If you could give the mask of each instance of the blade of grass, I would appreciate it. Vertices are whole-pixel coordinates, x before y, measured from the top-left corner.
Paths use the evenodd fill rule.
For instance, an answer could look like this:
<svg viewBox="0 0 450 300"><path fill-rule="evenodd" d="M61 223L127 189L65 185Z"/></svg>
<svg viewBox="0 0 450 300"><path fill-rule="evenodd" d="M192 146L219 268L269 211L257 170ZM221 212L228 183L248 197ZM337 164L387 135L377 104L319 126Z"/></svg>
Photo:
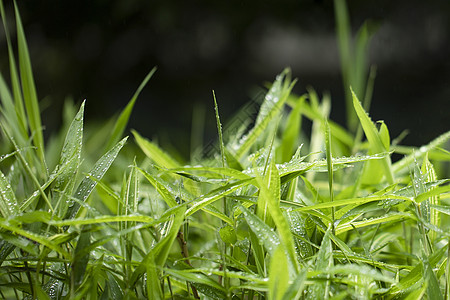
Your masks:
<svg viewBox="0 0 450 300"><path fill-rule="evenodd" d="M16 20L19 62L20 74L24 100L34 146L36 147L41 164L41 170L45 175L47 171L45 165L43 129L41 121L39 105L32 72L32 68L26 40L18 8L14 1Z"/></svg>
<svg viewBox="0 0 450 300"><path fill-rule="evenodd" d="M352 90L354 108L363 128L365 134L369 142L371 149L374 152L371 154L382 153L388 151L385 147L380 136L380 135L375 126L361 105L355 93ZM393 184L394 182L393 170L392 170L390 157L386 156L381 162L383 170L384 175L389 184Z"/></svg>
<svg viewBox="0 0 450 300"><path fill-rule="evenodd" d="M243 136L236 147L232 146L233 150L235 150L235 155L238 160L242 158L265 130L272 120L281 113L283 106L287 99L289 94L293 87L296 81L290 82L289 78L285 80L290 71L286 70L278 76L266 96L263 105L262 105L254 127L250 131L247 135Z"/></svg>
<svg viewBox="0 0 450 300"><path fill-rule="evenodd" d="M67 210L67 204L69 201L67 197L72 194L81 159L81 152L83 140L83 130L84 110L85 102L83 102L78 112L72 122L67 133L66 138L61 153L59 164L57 168L64 166L63 171L56 176L54 190L60 191L64 191L59 197L55 197L54 201L55 205L58 209L57 213L59 217L63 217Z"/></svg>
<svg viewBox="0 0 450 300"><path fill-rule="evenodd" d="M173 158L165 152L154 143L144 138L135 131L133 130L132 132L135 138L137 143L141 149L146 155L148 157L158 165L167 168L175 168L179 167L179 163Z"/></svg>
<svg viewBox="0 0 450 300"><path fill-rule="evenodd" d="M121 138L126 127L135 103L139 95L150 79L153 76L157 69L155 66L146 76L137 89L129 102L116 121L110 137L108 143L106 144L105 151L112 148Z"/></svg>
<svg viewBox="0 0 450 300"><path fill-rule="evenodd" d="M82 202L85 202L95 187L97 182L91 178L91 176L97 180L100 180L104 175L114 161L120 151L124 145L128 137L122 139L119 143L100 158L95 164L91 170L88 174L79 185L76 192L74 196L76 198ZM73 203L69 203L69 207L65 219L73 219L77 214L80 208L80 204L74 201L70 201Z"/></svg>
<svg viewBox="0 0 450 300"><path fill-rule="evenodd" d="M269 285L268 299L273 300L280 300L287 299L284 296L289 286L289 282L290 278L289 273L285 271L288 269L288 262L285 254L286 252L283 246L281 245L275 250L271 260L269 272L269 278L268 287Z"/></svg>

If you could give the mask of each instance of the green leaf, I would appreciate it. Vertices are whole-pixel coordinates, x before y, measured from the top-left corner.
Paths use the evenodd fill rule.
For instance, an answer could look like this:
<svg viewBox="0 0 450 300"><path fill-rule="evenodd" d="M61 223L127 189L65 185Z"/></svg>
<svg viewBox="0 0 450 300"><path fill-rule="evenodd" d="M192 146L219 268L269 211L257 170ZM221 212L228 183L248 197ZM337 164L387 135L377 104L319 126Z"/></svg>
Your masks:
<svg viewBox="0 0 450 300"><path fill-rule="evenodd" d="M290 113L286 123L281 142L277 150L277 156L281 162L286 162L290 160L292 156L295 149L297 140L300 135L301 127L301 111L303 108L305 101L305 96L301 96L303 97L298 98L295 105Z"/></svg>
<svg viewBox="0 0 450 300"><path fill-rule="evenodd" d="M69 258L69 253L61 248L54 242L48 239L48 237L37 234L21 228L17 226L13 225L8 221L4 219L0 219L0 227L6 230L24 237L43 245L49 248L50 249L55 251L60 254L66 258Z"/></svg>
<svg viewBox="0 0 450 300"><path fill-rule="evenodd" d="M155 66L146 76L137 89L129 102L116 121L110 137L105 149L110 149L120 140L127 125L132 111L135 103L139 95L150 79L153 76L157 69Z"/></svg>
<svg viewBox="0 0 450 300"><path fill-rule="evenodd" d="M398 173L404 170L409 171L408 166L410 166L414 161L419 159L425 155L425 154L443 144L450 139L450 131L448 131L441 135L432 141L430 143L419 148L395 163L392 167L393 172L397 174Z"/></svg>
<svg viewBox="0 0 450 300"><path fill-rule="evenodd" d="M8 180L2 172L0 170L0 211L1 217L5 218L7 217L16 215L18 212L18 205L17 200L15 196L15 194L11 187L11 185Z"/></svg>
<svg viewBox="0 0 450 300"><path fill-rule="evenodd" d="M168 227L165 234L143 259L133 273L131 277L131 282L135 284L137 280L147 269L148 265L154 264L160 273L164 264L165 264L175 239L182 224L184 219L185 207L183 206L179 206L171 210L171 218L167 225Z"/></svg>
<svg viewBox="0 0 450 300"><path fill-rule="evenodd" d="M23 237L14 235L7 232L0 232L0 237L6 242L10 243L10 244L23 250L34 256L38 256L39 254L38 250L35 244L29 240L24 238Z"/></svg>
<svg viewBox="0 0 450 300"><path fill-rule="evenodd" d="M383 153L387 151L384 145L379 133L370 118L361 105L355 93L352 90L354 108L360 121L367 139L369 142L371 154ZM383 174L386 178L389 184L393 184L394 180L390 157L386 156L380 163L383 170ZM367 174L370 174L371 170L367 167ZM372 180L371 183L379 183Z"/></svg>
<svg viewBox="0 0 450 300"><path fill-rule="evenodd" d="M73 191L81 160L81 154L83 139L83 123L85 102L83 102L78 112L72 122L67 133L61 153L60 160L55 173L61 168L61 172L58 172L56 177L54 191L63 191L58 197L54 197L54 206L58 208L58 216L63 217L67 211L67 205L69 201L68 197L73 193Z"/></svg>
<svg viewBox="0 0 450 300"><path fill-rule="evenodd" d="M330 237L331 231L331 225L326 232L322 240L322 243L318 252L316 260L313 268L317 271L329 270L334 265L333 260L333 256L332 245ZM313 285L309 287L309 292L311 296L315 296L319 299L327 299L329 296L329 289L330 281L328 280L324 282L318 282ZM331 275L327 275L327 279L330 279Z"/></svg>
<svg viewBox="0 0 450 300"><path fill-rule="evenodd" d="M239 209L241 210L247 223L252 231L256 236L258 240L258 245L263 245L266 250L269 254L273 255L273 253L280 243L280 239L273 229L266 224L259 218L242 205L238 204Z"/></svg>
<svg viewBox="0 0 450 300"><path fill-rule="evenodd" d="M32 70L31 62L29 57L28 48L18 9L15 2L15 6L16 22L18 47L19 63L21 82L24 100L34 145L37 149L39 158L40 158L41 162L42 171L45 171L44 141L39 107Z"/></svg>
<svg viewBox="0 0 450 300"><path fill-rule="evenodd" d="M290 278L289 273L285 271L288 270L288 263L287 258L285 254L286 252L283 246L279 245L275 250L271 259L269 274L269 280L268 284L269 288L269 295L268 299L273 300L283 300L286 292L289 286L289 282Z"/></svg>
<svg viewBox="0 0 450 300"><path fill-rule="evenodd" d="M269 210L270 214L277 229L281 243L283 245L287 255L289 264L289 273L294 276L298 271L298 266L293 237L292 236L288 222L280 207L280 177L274 161L272 161L269 166L267 173L266 179L263 183L259 179L260 193L260 197L262 196Z"/></svg>
<svg viewBox="0 0 450 300"><path fill-rule="evenodd" d="M76 248L73 256L71 272L71 288L73 292L78 289L83 281L87 266L88 266L90 255L90 253L82 250L90 246L90 241L91 233L88 228L88 230L83 230L80 235L78 239Z"/></svg>
<svg viewBox="0 0 450 300"><path fill-rule="evenodd" d="M79 185L75 194L74 197L80 201L85 202L95 187L98 180L101 180L104 175L114 161L120 151L128 138L124 138L114 147L100 158L95 164L91 170L88 174ZM77 202L72 200L67 213L65 219L73 219L77 214L80 208L80 204Z"/></svg>
<svg viewBox="0 0 450 300"><path fill-rule="evenodd" d="M269 125L271 120L272 120L282 112L282 108L287 99L292 88L296 81L290 83L290 79L286 77L290 74L288 70L284 70L276 79L271 88L267 94L263 103L261 106L255 125L250 131L249 133L244 136L239 140L237 145L230 145L230 148L234 150L236 158L240 160L254 144Z"/></svg>
<svg viewBox="0 0 450 300"><path fill-rule="evenodd" d="M433 268L427 260L425 263L424 261L424 276L427 281L428 285L427 286L427 294L429 298L434 300L435 299L437 300L444 299L441 291L440 288L439 282L434 272L433 273Z"/></svg>
<svg viewBox="0 0 450 300"><path fill-rule="evenodd" d="M198 198L193 200L193 204L186 212L186 216L189 216L208 205L232 193L238 189L248 184L251 179L242 180L232 183L226 185L218 188Z"/></svg>
<svg viewBox="0 0 450 300"><path fill-rule="evenodd" d="M237 240L237 236L235 231L233 227L229 225L223 226L225 227L220 228L219 233L221 239L224 243L233 245L234 244L235 244Z"/></svg>
<svg viewBox="0 0 450 300"><path fill-rule="evenodd" d="M168 154L161 149L154 143L146 139L139 135L136 131L132 131L137 143L141 149L146 155L148 157L158 165L165 168L175 168L179 167L179 163L173 158Z"/></svg>

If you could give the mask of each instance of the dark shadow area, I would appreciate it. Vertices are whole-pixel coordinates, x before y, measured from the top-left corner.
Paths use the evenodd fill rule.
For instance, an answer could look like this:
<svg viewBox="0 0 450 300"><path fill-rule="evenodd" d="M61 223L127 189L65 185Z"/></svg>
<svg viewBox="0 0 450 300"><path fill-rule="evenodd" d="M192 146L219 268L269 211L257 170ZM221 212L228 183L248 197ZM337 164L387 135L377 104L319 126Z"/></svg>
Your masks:
<svg viewBox="0 0 450 300"><path fill-rule="evenodd" d="M332 99L332 119L345 124L344 97L335 32L335 23L332 1L163 1L97 1L40 1L22 0L19 4L30 51L39 97L52 104L44 113L47 130L52 130L58 126L62 104L66 96L71 95L76 102L87 99L87 119L108 118L123 108L147 73L156 65L158 70L138 99L130 125L146 136L168 140L184 154L189 148L192 112L196 104L205 108L207 136L214 136L216 131L211 90L215 90L223 120L227 119L240 107L260 93L253 89L272 79L288 65L298 81L294 91L301 94L310 86L320 93L328 91ZM351 21L355 33L364 20L371 19L379 22L380 26L371 43L370 60L378 69L371 111L372 120L384 119L394 138L407 128L410 133L403 143L414 145L424 144L449 129L450 77L450 2L445 0L427 1L349 1ZM5 37L2 30L0 38L0 72L7 74L8 67ZM13 17L10 0L5 2L8 16Z"/></svg>

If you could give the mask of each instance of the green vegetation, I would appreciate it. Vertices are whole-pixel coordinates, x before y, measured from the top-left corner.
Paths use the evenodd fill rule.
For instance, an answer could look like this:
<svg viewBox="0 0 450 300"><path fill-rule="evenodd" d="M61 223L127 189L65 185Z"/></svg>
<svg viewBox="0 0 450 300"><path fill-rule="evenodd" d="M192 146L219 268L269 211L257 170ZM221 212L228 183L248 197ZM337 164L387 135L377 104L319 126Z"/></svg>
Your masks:
<svg viewBox="0 0 450 300"><path fill-rule="evenodd" d="M78 108L68 101L64 110L64 123L60 132L44 143L43 129L24 32L16 9L18 62L4 21L9 53L11 87L0 77L1 116L0 203L0 297L7 299L359 299L450 299L450 200L450 186L443 169L450 159L450 152L443 148L450 138L450 131L419 148L398 146L396 140L391 141L387 124L373 122L359 100L362 83L356 95L349 89L350 105L358 123L349 131L327 118L331 101L327 95L320 100L314 90L300 96L290 93L295 81L291 80L289 70L283 71L270 86L254 123L244 108L236 122L222 128L218 103L213 96L219 138L214 144L199 145L204 153L192 156L192 162L182 162L134 130L132 138L122 138L136 98L155 70L151 71L121 114L101 126L90 127L84 124L85 102ZM302 117L313 123L310 135L302 131ZM405 156L392 163L391 154L397 151ZM369 79L364 92L371 94ZM6 17L2 4L1 11L3 21Z"/></svg>

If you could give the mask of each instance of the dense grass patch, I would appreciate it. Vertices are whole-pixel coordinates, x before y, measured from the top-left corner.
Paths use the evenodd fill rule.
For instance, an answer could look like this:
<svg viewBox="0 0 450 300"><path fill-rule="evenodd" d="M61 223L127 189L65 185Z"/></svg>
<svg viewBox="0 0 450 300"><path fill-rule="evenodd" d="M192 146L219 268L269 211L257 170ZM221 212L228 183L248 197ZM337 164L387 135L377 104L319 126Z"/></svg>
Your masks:
<svg viewBox="0 0 450 300"><path fill-rule="evenodd" d="M371 81L353 84L357 79L349 68L345 84L349 93L348 104L352 111L347 129L328 119L331 103L328 95L320 99L313 89L303 96L290 93L296 81L291 79L289 70L284 70L271 84L255 118L244 108L231 125L222 127L219 104L213 96L218 135L216 142L200 146L189 162L180 161L135 130L129 138L123 136L136 99L155 71L150 72L120 115L103 124L90 127L84 123L84 111L90 105L66 102L62 130L45 142L37 97L24 33L16 8L17 55L5 24L10 65L10 86L0 77L1 116L0 201L0 298L11 299L334 299L448 299L450 271L449 180L444 178L450 155L445 148L450 137L449 131L419 148L401 146L390 137L387 123L372 121L358 98L364 88L366 99L370 98ZM301 130L305 119L313 124L310 134ZM400 160L391 162L393 152L403 154ZM341 42L345 43L345 26L340 26ZM337 14L345 14L345 8L338 6Z"/></svg>

